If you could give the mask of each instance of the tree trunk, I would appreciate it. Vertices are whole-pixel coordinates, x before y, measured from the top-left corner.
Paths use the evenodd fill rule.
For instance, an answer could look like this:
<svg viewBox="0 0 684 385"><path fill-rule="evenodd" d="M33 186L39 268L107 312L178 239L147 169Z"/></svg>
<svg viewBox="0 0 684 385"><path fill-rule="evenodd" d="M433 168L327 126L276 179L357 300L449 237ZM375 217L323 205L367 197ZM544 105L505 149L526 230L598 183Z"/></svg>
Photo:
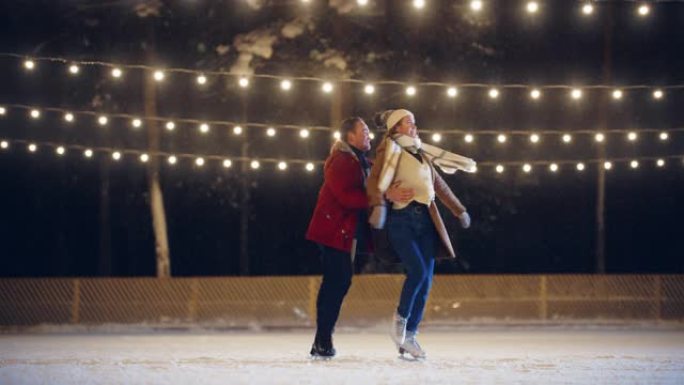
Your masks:
<svg viewBox="0 0 684 385"><path fill-rule="evenodd" d="M148 146L150 154L147 170L147 176L150 205L155 243L156 265L156 274L158 278L167 278L171 277L170 254L168 242L164 203L159 174L159 159L155 154L159 151L160 133L158 122L153 120L146 120L146 124L148 136ZM152 75L146 72L143 79L144 89L144 100L145 116L150 117L157 116L156 93L156 85ZM148 31L148 44L147 49L148 63L153 66L155 61L154 48L155 44L153 23L149 24Z"/></svg>
<svg viewBox="0 0 684 385"><path fill-rule="evenodd" d="M606 156L606 150L604 145L598 145L597 149L599 161L597 165L597 194L596 217L596 261L595 272L601 274L605 273L606 269L605 232L605 218L606 172L604 167L604 163ZM605 85L612 83L612 45L613 23L613 8L611 4L606 4L606 22L604 25L604 45L603 58L602 81ZM608 123L607 111L608 107L609 97L605 92L602 92L599 110L600 130L605 130Z"/></svg>
<svg viewBox="0 0 684 385"><path fill-rule="evenodd" d="M109 176L109 162L102 161L99 168L100 172L99 210L100 214L99 243L99 256L98 271L100 276L108 276L112 275L111 244L110 212L109 185L110 181Z"/></svg>

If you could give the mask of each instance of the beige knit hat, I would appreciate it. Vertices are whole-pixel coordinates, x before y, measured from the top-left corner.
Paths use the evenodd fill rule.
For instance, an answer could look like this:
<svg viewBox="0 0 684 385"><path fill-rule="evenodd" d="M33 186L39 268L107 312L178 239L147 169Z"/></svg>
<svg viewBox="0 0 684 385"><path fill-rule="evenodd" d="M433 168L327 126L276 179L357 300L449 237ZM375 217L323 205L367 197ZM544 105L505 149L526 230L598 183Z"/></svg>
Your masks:
<svg viewBox="0 0 684 385"><path fill-rule="evenodd" d="M398 110L393 110L388 117L386 122L386 126L388 130L393 128L397 123L401 121L404 117L409 116L414 117L413 113L405 109L396 109Z"/></svg>

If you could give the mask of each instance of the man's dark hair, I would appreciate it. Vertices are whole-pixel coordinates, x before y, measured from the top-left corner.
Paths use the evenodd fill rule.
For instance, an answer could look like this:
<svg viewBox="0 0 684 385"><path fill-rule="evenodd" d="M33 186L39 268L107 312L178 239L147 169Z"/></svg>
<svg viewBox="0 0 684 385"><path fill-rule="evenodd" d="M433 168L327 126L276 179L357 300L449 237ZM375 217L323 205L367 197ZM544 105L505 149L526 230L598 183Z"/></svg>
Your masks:
<svg viewBox="0 0 684 385"><path fill-rule="evenodd" d="M359 122L363 121L362 117L354 116L353 117L349 117L343 120L340 125L340 139L345 142L349 141L348 140L348 134L354 131L355 125Z"/></svg>

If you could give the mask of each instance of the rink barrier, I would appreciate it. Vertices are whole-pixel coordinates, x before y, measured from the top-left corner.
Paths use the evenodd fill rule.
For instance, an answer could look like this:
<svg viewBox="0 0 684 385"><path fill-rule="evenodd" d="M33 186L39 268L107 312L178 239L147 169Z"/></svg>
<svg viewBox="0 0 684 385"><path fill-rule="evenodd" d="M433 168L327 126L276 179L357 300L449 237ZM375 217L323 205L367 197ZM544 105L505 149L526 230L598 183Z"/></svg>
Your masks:
<svg viewBox="0 0 684 385"><path fill-rule="evenodd" d="M229 328L274 327L312 327L315 323L316 298L321 277L293 277L230 277L202 278L20 278L0 279L0 326L28 326L44 324L67 324L90 325L113 324L144 324L165 326L200 325ZM447 325L489 323L579 323L684 321L684 275L436 275L425 313L425 325ZM339 326L371 326L386 322L396 307L404 277L400 275L357 275L342 308Z"/></svg>

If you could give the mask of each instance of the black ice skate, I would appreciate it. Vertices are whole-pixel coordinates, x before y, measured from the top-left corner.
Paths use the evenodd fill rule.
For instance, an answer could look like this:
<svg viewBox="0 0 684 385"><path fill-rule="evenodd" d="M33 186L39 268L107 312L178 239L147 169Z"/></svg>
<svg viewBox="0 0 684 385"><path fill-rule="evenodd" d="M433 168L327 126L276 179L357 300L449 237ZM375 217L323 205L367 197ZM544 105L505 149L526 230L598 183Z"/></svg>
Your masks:
<svg viewBox="0 0 684 385"><path fill-rule="evenodd" d="M319 336L317 335L311 349L310 354L313 358L331 359L336 355L336 351L333 345L331 336Z"/></svg>

